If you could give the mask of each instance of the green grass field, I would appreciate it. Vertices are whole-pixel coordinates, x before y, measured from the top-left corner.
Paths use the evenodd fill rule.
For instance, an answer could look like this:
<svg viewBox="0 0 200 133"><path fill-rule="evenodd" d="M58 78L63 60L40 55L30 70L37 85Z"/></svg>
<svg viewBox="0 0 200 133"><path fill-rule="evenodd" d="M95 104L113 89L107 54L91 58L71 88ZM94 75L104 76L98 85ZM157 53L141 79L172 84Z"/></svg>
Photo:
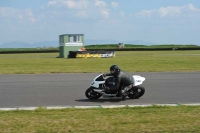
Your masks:
<svg viewBox="0 0 200 133"><path fill-rule="evenodd" d="M17 54L0 54L0 74L30 74L53 73L77 73L104 72L108 71L108 69L112 64L116 64L123 69L128 72L183 72L200 71L200 50L194 51L116 51L116 57L112 58L75 58L71 59L61 58L56 58L60 53L51 53Z"/></svg>
<svg viewBox="0 0 200 133"><path fill-rule="evenodd" d="M72 109L50 110L46 110L41 108L34 111L0 111L0 132L5 133L67 133L71 132L76 133L132 133L200 133L200 106L193 106L163 107L155 107L138 107L132 108L128 107L126 108L104 109Z"/></svg>
<svg viewBox="0 0 200 133"><path fill-rule="evenodd" d="M70 132L79 133L119 133L123 132L130 133L200 133L200 106L158 107L154 106L154 107L121 108L117 109L71 109L49 110L42 108L40 108L34 111L0 111L0 133L66 133ZM112 58L87 58L73 59L55 58L60 54L56 53L23 54L0 54L0 74L31 74L54 73L67 73L100 72L108 72L110 65L116 64L126 71L131 72L200 72L200 50L194 51L138 51L116 52L116 57Z"/></svg>

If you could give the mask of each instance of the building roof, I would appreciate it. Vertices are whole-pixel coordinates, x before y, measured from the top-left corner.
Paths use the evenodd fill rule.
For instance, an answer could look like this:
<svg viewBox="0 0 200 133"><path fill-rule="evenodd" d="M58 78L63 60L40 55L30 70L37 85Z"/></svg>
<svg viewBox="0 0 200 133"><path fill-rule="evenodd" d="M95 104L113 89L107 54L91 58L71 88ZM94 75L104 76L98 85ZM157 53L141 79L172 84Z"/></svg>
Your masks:
<svg viewBox="0 0 200 133"><path fill-rule="evenodd" d="M59 35L62 36L84 36L84 34L61 34L63 35Z"/></svg>

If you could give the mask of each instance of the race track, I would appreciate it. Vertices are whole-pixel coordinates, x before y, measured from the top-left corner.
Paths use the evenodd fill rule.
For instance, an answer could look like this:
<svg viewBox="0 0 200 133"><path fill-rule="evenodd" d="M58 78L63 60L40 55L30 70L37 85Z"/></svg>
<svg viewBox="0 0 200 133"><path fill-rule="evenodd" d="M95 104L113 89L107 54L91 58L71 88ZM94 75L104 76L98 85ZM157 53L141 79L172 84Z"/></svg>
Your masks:
<svg viewBox="0 0 200 133"><path fill-rule="evenodd" d="M151 104L167 104L178 103L182 104L193 103L200 103L200 72L180 73L175 72L175 73L169 72L171 73L130 73L132 74L144 76L146 80L143 85L146 89L144 96L139 99L127 99L126 101L122 101L118 98L105 99L101 99L93 101L88 100L85 96L85 91L89 86L94 77L100 73L83 73L61 74L45 74L37 75L33 74L19 75L0 75L0 108L13 107L23 107L56 106L71 106L104 105L120 105Z"/></svg>

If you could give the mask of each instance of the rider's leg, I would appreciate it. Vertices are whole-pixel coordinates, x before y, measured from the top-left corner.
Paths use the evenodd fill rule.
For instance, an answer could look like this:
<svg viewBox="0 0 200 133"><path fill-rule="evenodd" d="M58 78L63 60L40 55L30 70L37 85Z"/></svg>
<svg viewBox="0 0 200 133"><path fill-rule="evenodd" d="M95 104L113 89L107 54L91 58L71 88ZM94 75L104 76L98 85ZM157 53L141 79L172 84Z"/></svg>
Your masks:
<svg viewBox="0 0 200 133"><path fill-rule="evenodd" d="M128 86L127 86L123 89L121 91L122 100L125 100L126 96L128 96L128 90L132 88L134 86L130 85Z"/></svg>

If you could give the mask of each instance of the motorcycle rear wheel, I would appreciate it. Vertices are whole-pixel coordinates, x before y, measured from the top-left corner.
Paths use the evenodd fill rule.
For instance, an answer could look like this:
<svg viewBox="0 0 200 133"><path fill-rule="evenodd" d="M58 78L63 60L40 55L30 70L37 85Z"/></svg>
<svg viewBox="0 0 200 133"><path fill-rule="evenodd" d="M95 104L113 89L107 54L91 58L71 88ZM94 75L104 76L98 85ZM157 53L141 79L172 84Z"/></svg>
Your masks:
<svg viewBox="0 0 200 133"><path fill-rule="evenodd" d="M96 89L93 87L88 88L85 92L85 96L89 99L93 100L98 99L102 96L101 94L94 91L93 89Z"/></svg>
<svg viewBox="0 0 200 133"><path fill-rule="evenodd" d="M144 95L145 91L145 88L142 86L135 86L128 91L129 92L128 97L132 99L137 99Z"/></svg>

